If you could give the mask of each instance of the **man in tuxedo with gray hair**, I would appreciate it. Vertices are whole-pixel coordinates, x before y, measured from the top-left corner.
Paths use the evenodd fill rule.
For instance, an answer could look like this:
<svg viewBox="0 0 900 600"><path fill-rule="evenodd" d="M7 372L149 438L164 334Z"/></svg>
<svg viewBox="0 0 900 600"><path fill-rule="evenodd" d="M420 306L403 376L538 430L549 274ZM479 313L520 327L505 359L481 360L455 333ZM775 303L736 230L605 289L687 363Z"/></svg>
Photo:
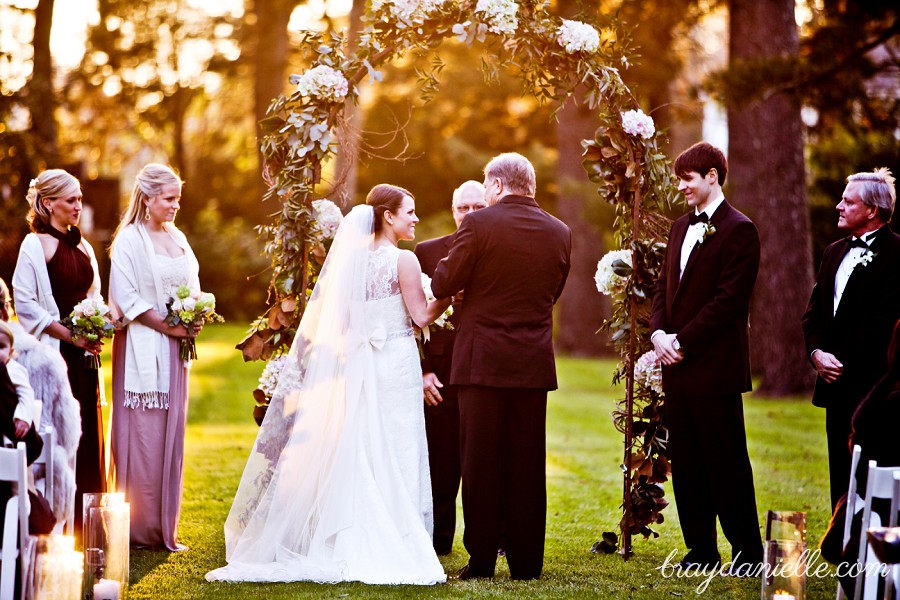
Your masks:
<svg viewBox="0 0 900 600"><path fill-rule="evenodd" d="M467 215L456 234L447 257L436 266L432 287L435 296L443 299L464 290L454 350L450 383L457 387L460 413L464 525L464 544L471 559L458 578L493 577L501 535L512 580L538 579L542 571L546 516L546 414L547 392L557 388L552 338L552 310L563 289L570 267L571 231L565 224L542 210L535 199L536 175L530 162L520 154L506 153L493 158L485 168L485 199L489 207Z"/></svg>
<svg viewBox="0 0 900 600"><path fill-rule="evenodd" d="M852 416L859 403L887 370L886 356L893 326L900 316L900 237L889 228L896 200L895 180L888 169L882 168L871 172L850 175L841 199L836 208L839 214L838 228L850 235L826 247L802 324L805 338L807 355L817 374L812 404L825 408L832 510L848 487L851 462L849 443Z"/></svg>

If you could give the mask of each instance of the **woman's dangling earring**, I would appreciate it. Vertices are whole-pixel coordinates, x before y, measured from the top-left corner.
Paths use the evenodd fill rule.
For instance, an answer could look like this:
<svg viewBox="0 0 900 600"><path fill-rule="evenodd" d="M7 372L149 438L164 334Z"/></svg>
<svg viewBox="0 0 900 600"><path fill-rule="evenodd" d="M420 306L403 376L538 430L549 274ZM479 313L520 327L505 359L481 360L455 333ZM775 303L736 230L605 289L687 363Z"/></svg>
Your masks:
<svg viewBox="0 0 900 600"><path fill-rule="evenodd" d="M151 218L150 212L149 210L149 206L146 206L145 209L144 215L144 219L145 221L149 221Z"/></svg>

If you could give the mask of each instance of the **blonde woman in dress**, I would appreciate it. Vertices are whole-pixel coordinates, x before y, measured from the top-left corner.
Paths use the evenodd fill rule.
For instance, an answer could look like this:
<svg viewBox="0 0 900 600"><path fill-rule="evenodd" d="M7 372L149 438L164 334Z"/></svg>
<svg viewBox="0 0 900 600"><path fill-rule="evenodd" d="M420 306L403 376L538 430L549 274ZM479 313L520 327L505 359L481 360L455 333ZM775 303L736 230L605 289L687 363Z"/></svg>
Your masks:
<svg viewBox="0 0 900 600"><path fill-rule="evenodd" d="M169 166L152 163L145 166L137 175L128 208L115 234L111 253L110 302L111 312L123 325L113 339L113 387L110 482L112 488L124 493L131 506L131 546L177 551L186 549L178 540L177 532L182 500L184 461L184 441L188 402L189 365L179 357L179 339L198 334L199 328L188 330L183 325L171 326L165 322L166 304L176 287L183 285L199 288L199 265L185 235L172 223L180 206L182 181Z"/></svg>

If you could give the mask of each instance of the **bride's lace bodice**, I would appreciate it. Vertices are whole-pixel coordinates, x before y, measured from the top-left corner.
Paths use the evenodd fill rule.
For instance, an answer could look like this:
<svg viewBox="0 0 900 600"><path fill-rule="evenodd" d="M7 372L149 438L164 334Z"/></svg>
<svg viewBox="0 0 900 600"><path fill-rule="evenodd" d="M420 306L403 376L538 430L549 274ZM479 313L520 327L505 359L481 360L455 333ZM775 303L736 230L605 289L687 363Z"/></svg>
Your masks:
<svg viewBox="0 0 900 600"><path fill-rule="evenodd" d="M368 257L365 312L367 325L371 328L383 326L388 339L413 335L412 322L402 297L397 270L397 262L401 251L395 246L385 245L369 252Z"/></svg>
<svg viewBox="0 0 900 600"><path fill-rule="evenodd" d="M366 301L380 300L401 293L398 276L397 265L400 251L397 247L389 245L383 245L369 252L368 257L366 292Z"/></svg>

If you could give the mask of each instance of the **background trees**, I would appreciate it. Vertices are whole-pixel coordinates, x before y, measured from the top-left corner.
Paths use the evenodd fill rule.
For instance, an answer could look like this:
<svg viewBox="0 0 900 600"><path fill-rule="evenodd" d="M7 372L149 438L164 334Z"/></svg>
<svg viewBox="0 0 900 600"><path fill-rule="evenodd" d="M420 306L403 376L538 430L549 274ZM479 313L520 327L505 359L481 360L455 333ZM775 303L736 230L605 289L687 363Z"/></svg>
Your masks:
<svg viewBox="0 0 900 600"><path fill-rule="evenodd" d="M288 87L287 74L302 70L290 19L303 13L309 27L344 26L348 17L330 5L287 0L98 0L83 59L72 69L55 68L49 45L56 1L0 0L4 36L0 36L0 212L5 224L0 236L0 276L9 278L24 229L24 195L28 180L46 166L82 164L86 188L106 178L119 178L119 197L126 196L135 170L152 159L177 164L187 181L180 225L204 239L204 276L232 316L255 313L262 304L268 277L252 227L279 208L263 202L256 125L272 97ZM811 268L825 244L837 237L833 207L849 173L884 165L900 171L898 143L898 7L888 0L776 0L711 3L692 0L599 0L587 4L564 0L555 5L560 15L579 10L617 16L630 28L640 59L619 69L645 111L671 133L670 155L701 136L702 96L710 91L730 107L732 171L728 195L755 217L773 260L765 258L753 318L756 366L769 393L789 393L809 383L795 322L809 291ZM485 84L476 59L451 40L441 47L440 91L427 106L417 102L417 71L429 71L430 65L413 55L385 70L385 80L363 93L358 124L362 143L354 202L374 183L388 179L417 192L424 236L451 230L448 207L451 192L463 179L480 178L480 169L492 153L515 147L538 165L541 203L570 223L578 234L578 265L560 307L560 348L577 354L604 350L605 339L592 336L604 309L590 279L593 265L611 243L612 211L595 198L580 168L580 137L590 137L594 117L571 101L553 122L550 108L521 95L518 80L499 67L490 85ZM701 39L702 50L715 53L716 37L701 35L720 11L731 11L731 68L702 87L700 59L689 39ZM385 160L402 153L403 161Z"/></svg>

